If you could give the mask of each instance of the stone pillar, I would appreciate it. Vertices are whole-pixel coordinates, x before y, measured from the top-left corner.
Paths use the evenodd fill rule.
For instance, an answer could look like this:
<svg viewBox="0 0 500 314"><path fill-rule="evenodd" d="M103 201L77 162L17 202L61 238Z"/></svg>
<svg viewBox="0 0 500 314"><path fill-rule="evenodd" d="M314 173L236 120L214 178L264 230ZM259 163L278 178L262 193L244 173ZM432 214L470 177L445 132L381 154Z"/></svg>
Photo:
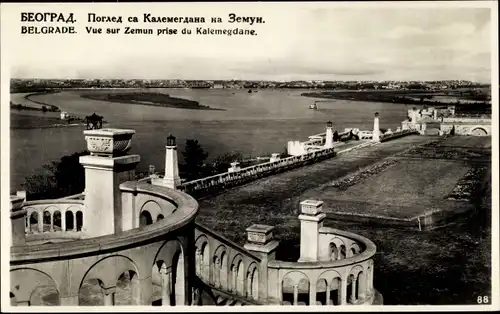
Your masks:
<svg viewBox="0 0 500 314"><path fill-rule="evenodd" d="M297 284L293 286L293 299L294 297L293 305L298 305L298 286Z"/></svg>
<svg viewBox="0 0 500 314"><path fill-rule="evenodd" d="M38 213L37 218L38 216L38 231L39 233L43 233L43 212L42 210L40 214L40 212L36 212Z"/></svg>
<svg viewBox="0 0 500 314"><path fill-rule="evenodd" d="M135 168L140 160L140 155L126 155L126 153L131 147L131 140L135 131L131 130L113 129L84 130L87 143L87 148L90 152L90 156L84 156L80 157L80 162L85 169L85 204L86 210L85 214L86 228L89 235L95 237L122 231L122 200L119 185L125 181L135 180ZM76 226L76 217L73 224Z"/></svg>
<svg viewBox="0 0 500 314"><path fill-rule="evenodd" d="M316 305L317 295L317 282L315 283L310 283L309 286L309 305Z"/></svg>
<svg viewBox="0 0 500 314"><path fill-rule="evenodd" d="M116 287L111 287L109 288L103 288L104 296L104 305L107 306L114 306L115 304L115 297Z"/></svg>
<svg viewBox="0 0 500 314"><path fill-rule="evenodd" d="M195 253L195 263L196 275L200 277L202 277L202 273L201 266L202 264L200 263L201 259L202 259L201 254L200 248L196 248Z"/></svg>
<svg viewBox="0 0 500 314"><path fill-rule="evenodd" d="M270 160L270 162L274 162L280 160L280 154L278 153L272 153Z"/></svg>
<svg viewBox="0 0 500 314"><path fill-rule="evenodd" d="M341 281L340 298L340 305L346 305L347 303L347 286L348 276L343 280Z"/></svg>
<svg viewBox="0 0 500 314"><path fill-rule="evenodd" d="M351 287L350 302L351 303L353 304L356 300L356 294L355 296L356 291L357 279L356 277L353 277L353 279L351 283Z"/></svg>
<svg viewBox="0 0 500 314"><path fill-rule="evenodd" d="M11 206L10 213L12 233L12 246L25 245L26 241L26 216L27 212L26 209L23 209L23 205L26 197L16 196L11 196L10 198ZM28 225L29 223L29 216L28 218Z"/></svg>
<svg viewBox="0 0 500 314"><path fill-rule="evenodd" d="M231 288L233 292L237 292L237 271L236 267L232 267L231 272L232 277L231 278Z"/></svg>
<svg viewBox="0 0 500 314"><path fill-rule="evenodd" d="M51 217L50 215L50 231L53 232L54 232L54 222L53 217L54 219L54 213L50 213Z"/></svg>
<svg viewBox="0 0 500 314"><path fill-rule="evenodd" d="M380 140L380 133L379 118L379 114L377 111L374 116L374 123L372 140L376 142L379 142Z"/></svg>
<svg viewBox="0 0 500 314"><path fill-rule="evenodd" d="M298 262L314 262L318 261L319 255L319 230L323 225L323 221L326 216L322 211L323 201L307 200L300 203L301 209L301 215L298 217L301 223L300 246L300 257Z"/></svg>
<svg viewBox="0 0 500 314"><path fill-rule="evenodd" d="M269 287L274 288L275 282L268 282L268 271L267 266L268 262L275 259L276 250L279 244L279 241L273 240L273 234L274 226L255 224L246 229L247 233L247 242L244 246L245 249L255 254L261 258L261 261L258 270L258 294L257 299L265 303L266 303L270 294Z"/></svg>
<svg viewBox="0 0 500 314"><path fill-rule="evenodd" d="M61 231L65 232L66 230L66 212L61 211Z"/></svg>
<svg viewBox="0 0 500 314"><path fill-rule="evenodd" d="M235 172L240 170L241 169L240 167L240 163L236 161L230 163L231 167L229 169L228 167L228 172Z"/></svg>
<svg viewBox="0 0 500 314"><path fill-rule="evenodd" d="M436 109L434 107L433 114L433 119L436 120L438 119L437 115L438 113Z"/></svg>
<svg viewBox="0 0 500 314"><path fill-rule="evenodd" d="M219 287L221 283L220 282L220 258L217 256L215 259L213 268L214 270L214 286Z"/></svg>
<svg viewBox="0 0 500 314"><path fill-rule="evenodd" d="M331 121L328 121L327 124L326 131L325 144L325 148L333 148L333 130L332 125L333 125Z"/></svg>
<svg viewBox="0 0 500 314"><path fill-rule="evenodd" d="M331 305L330 295L331 291L330 290L331 288L329 283L327 281L326 294L326 304L324 305Z"/></svg>
<svg viewBox="0 0 500 314"><path fill-rule="evenodd" d="M166 154L165 165L165 174L163 179L164 183L164 186L174 189L181 184L181 180L179 176L177 148L176 144L175 137L170 134L167 138Z"/></svg>
<svg viewBox="0 0 500 314"><path fill-rule="evenodd" d="M162 306L171 306L171 268L167 269L166 267L162 267L160 270L161 278L161 290L162 302Z"/></svg>
<svg viewBox="0 0 500 314"><path fill-rule="evenodd" d="M411 123L414 129L416 128L416 126L418 118L418 111L416 107L413 107L411 114Z"/></svg>

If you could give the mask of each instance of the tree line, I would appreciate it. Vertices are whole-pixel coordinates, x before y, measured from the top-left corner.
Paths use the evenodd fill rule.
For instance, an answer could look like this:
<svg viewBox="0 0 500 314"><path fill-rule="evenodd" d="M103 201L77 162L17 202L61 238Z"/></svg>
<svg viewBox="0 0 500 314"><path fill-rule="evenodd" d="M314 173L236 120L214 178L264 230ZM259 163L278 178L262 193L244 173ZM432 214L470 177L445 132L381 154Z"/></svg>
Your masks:
<svg viewBox="0 0 500 314"><path fill-rule="evenodd" d="M35 174L26 177L24 188L27 192L29 200L50 199L60 198L80 193L84 191L85 185L85 172L83 167L79 162L80 156L90 155L88 151L83 151L64 156L60 160L52 162L43 166L41 171ZM190 181L228 171L231 163L235 161L241 162L244 158L243 154L239 152L231 152L220 155L214 158L212 162L206 162L209 154L205 151L197 140L191 139L186 140L184 150L182 154L184 162L179 164L179 170L181 178Z"/></svg>

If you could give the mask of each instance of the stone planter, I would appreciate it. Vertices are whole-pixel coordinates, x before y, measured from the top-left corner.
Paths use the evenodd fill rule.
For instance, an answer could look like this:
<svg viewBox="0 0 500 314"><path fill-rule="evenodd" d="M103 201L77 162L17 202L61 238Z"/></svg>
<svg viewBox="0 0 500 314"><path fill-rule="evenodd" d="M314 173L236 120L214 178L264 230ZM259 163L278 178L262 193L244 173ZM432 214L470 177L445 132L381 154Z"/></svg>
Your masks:
<svg viewBox="0 0 500 314"><path fill-rule="evenodd" d="M114 157L124 155L130 150L132 137L135 133L135 130L117 129L106 128L108 129L88 130L84 130L85 139L87 143L87 148L91 155Z"/></svg>

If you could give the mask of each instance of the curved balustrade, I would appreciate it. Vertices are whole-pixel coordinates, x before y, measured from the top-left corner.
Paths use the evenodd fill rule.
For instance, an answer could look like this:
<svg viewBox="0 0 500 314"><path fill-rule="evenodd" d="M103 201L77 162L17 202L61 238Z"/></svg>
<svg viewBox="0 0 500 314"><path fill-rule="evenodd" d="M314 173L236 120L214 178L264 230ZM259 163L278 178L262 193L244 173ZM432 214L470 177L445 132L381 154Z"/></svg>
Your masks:
<svg viewBox="0 0 500 314"><path fill-rule="evenodd" d="M196 273L205 283L217 289L232 295L236 295L254 301L259 300L259 271L261 262L260 258L242 248L236 244L198 223L197 222L195 231L196 263Z"/></svg>
<svg viewBox="0 0 500 314"><path fill-rule="evenodd" d="M25 222L25 232L28 236L27 240L36 239L40 239L40 234L51 232L56 234L46 237L49 238L65 237L67 233L71 237L75 237L75 233L85 233L85 209L83 200L69 199L57 199L55 200L49 200L31 201L25 202L23 207L26 211ZM38 236L34 237L35 233ZM80 236L76 235L77 239Z"/></svg>
<svg viewBox="0 0 500 314"><path fill-rule="evenodd" d="M277 283L276 288L271 287L270 291L275 292L271 297L278 303L284 305L344 305L349 304L354 305L369 304L373 302L375 292L373 286L373 257L376 251L375 245L369 240L361 236L352 233L325 227L321 227L319 235L320 251L319 262L286 262L274 260L268 263L268 274L270 281Z"/></svg>
<svg viewBox="0 0 500 314"><path fill-rule="evenodd" d="M129 181L120 185L120 189L122 193L122 206L124 213L128 213L128 215L122 215L122 226L123 230L127 230L151 224L159 220L164 219L176 211L175 203L163 193L159 192L155 186L145 181Z"/></svg>
<svg viewBox="0 0 500 314"><path fill-rule="evenodd" d="M191 301L192 278L195 274L189 271L194 268L189 249L192 244L194 221L198 208L197 202L190 196L181 192L162 187L125 184L124 189L168 201L176 207L167 219L160 220L153 224L114 234L68 242L20 245L11 247L11 259L10 263L11 285L10 291L12 304L21 305L44 305L40 296L43 292L51 305L98 305L141 304L146 305L154 303L165 305L188 305ZM76 200L52 200L40 202L27 202L25 206L31 213L40 212L55 204L68 209L72 206L84 206Z"/></svg>
<svg viewBox="0 0 500 314"><path fill-rule="evenodd" d="M327 149L319 150L302 155L289 157L248 167L232 172L228 172L188 182L182 184L179 188L190 194L197 194L203 191L209 191L215 188L226 188L242 184L266 176L289 170L298 167L313 163L323 159L335 156L334 148L329 148Z"/></svg>

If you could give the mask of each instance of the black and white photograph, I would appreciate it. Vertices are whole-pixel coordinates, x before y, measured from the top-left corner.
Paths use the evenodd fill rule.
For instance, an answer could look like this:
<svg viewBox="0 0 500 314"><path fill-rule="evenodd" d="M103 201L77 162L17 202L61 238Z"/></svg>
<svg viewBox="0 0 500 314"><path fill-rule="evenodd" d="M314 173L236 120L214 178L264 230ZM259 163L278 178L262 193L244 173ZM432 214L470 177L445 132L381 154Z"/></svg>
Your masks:
<svg viewBox="0 0 500 314"><path fill-rule="evenodd" d="M1 260L1 312L83 312L109 308L113 311L244 311L491 311L500 309L498 167L498 1L165 2L117 2L34 2L1 4Z"/></svg>

